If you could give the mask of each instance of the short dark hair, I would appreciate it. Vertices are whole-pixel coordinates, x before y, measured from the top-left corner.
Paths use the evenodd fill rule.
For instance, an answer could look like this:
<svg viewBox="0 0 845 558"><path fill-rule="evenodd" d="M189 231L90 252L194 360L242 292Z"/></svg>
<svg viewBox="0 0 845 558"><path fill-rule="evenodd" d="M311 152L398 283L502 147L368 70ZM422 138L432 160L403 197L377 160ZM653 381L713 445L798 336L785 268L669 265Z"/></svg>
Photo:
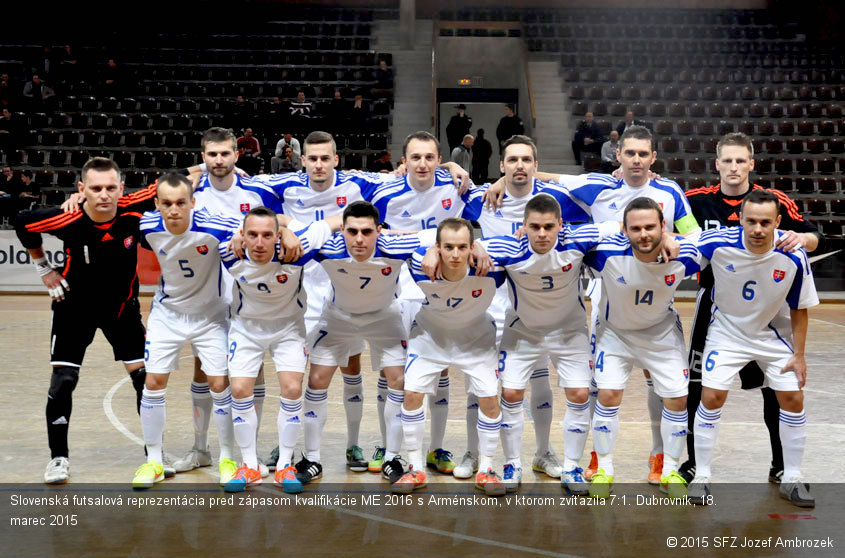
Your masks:
<svg viewBox="0 0 845 558"><path fill-rule="evenodd" d="M769 203L774 203L778 214L780 214L780 202L776 194L769 190L761 188L757 188L750 191L743 200L741 207L741 212L748 203L762 204Z"/></svg>
<svg viewBox="0 0 845 558"><path fill-rule="evenodd" d="M469 233L470 243L472 243L473 237L473 231L470 222L462 218L451 217L445 219L439 223L436 233L436 242L439 244L441 240L441 232L443 229L458 230L465 227Z"/></svg>
<svg viewBox="0 0 845 558"><path fill-rule="evenodd" d="M428 141L433 141L436 146L436 150L439 155L440 151L440 144L438 139L434 135L427 131L417 131L410 134L406 137L402 147L402 151L403 157L406 156L407 148L411 140Z"/></svg>
<svg viewBox="0 0 845 558"><path fill-rule="evenodd" d="M344 211L342 216L344 227L348 218L372 218L376 227L380 222L380 217L378 209L371 203L363 200L358 200L348 205Z"/></svg>
<svg viewBox="0 0 845 558"><path fill-rule="evenodd" d="M549 213L553 213L557 219L561 219L561 207L555 198L548 194L541 193L531 198L526 204L524 212L524 222L527 222L529 213L539 213L544 214Z"/></svg>
<svg viewBox="0 0 845 558"><path fill-rule="evenodd" d="M651 151L655 151L655 144L653 136L649 129L644 126L636 125L632 125L625 129L619 140L620 152L626 139L649 140L651 147Z"/></svg>
<svg viewBox="0 0 845 558"><path fill-rule="evenodd" d="M730 145L745 147L749 152L751 158L753 159L754 153L753 143L750 137L741 132L734 132L724 135L718 142L716 148L717 158L721 156L722 147Z"/></svg>
<svg viewBox="0 0 845 558"><path fill-rule="evenodd" d="M313 131L304 139L305 149L304 153L307 151L307 146L312 145L330 143L332 148L332 153L336 154L337 150L336 147L336 143L331 133L320 131Z"/></svg>
<svg viewBox="0 0 845 558"><path fill-rule="evenodd" d="M237 139L235 134L232 129L217 127L212 127L205 131L201 140L201 146L204 152L207 143L223 143L227 141L232 142L233 150L237 150Z"/></svg>
<svg viewBox="0 0 845 558"><path fill-rule="evenodd" d="M31 170L25 170L21 172L21 176L24 177L31 179L35 176Z"/></svg>
<svg viewBox="0 0 845 558"><path fill-rule="evenodd" d="M273 219L274 224L274 228L278 231L278 222L276 218L276 212L268 207L263 206L259 206L250 209L244 217L243 224L244 230L246 227L246 223L247 219L251 216L260 217L269 217Z"/></svg>
<svg viewBox="0 0 845 558"><path fill-rule="evenodd" d="M102 172L112 170L116 172L119 180L122 180L122 176L120 168L114 160L103 157L92 157L83 165L80 176L83 183L88 172L91 170Z"/></svg>
<svg viewBox="0 0 845 558"><path fill-rule="evenodd" d="M664 215L661 206L654 200L650 198L641 196L633 199L624 209L623 218L623 226L627 227L627 217L629 212L635 210L653 210L657 212L660 224L664 224Z"/></svg>
<svg viewBox="0 0 845 558"><path fill-rule="evenodd" d="M190 180L184 175L174 172L169 172L162 175L157 182L156 194L158 197L159 189L163 183L173 187L185 186L189 193L189 198L193 198L193 186Z"/></svg>
<svg viewBox="0 0 845 558"><path fill-rule="evenodd" d="M533 140L529 137L525 135L516 135L512 136L504 142L502 149L503 159L505 152L510 145L529 145L532 149L533 156L535 161L537 161L537 149L536 145Z"/></svg>

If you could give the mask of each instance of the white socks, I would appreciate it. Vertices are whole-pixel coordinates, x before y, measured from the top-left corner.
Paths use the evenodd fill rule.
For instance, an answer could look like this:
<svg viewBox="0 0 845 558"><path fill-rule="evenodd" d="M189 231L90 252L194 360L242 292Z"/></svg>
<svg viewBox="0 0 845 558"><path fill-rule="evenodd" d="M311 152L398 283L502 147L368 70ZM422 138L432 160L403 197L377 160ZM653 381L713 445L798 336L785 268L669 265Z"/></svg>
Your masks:
<svg viewBox="0 0 845 558"><path fill-rule="evenodd" d="M589 405L589 401L582 403L574 403L567 400L567 410L564 417L563 424L564 456L564 461L563 465L564 471L570 471L576 468L583 453L590 427Z"/></svg>
<svg viewBox="0 0 845 558"><path fill-rule="evenodd" d="M653 379L647 377L646 382L648 387L647 394L647 403L649 414L652 437L652 444L651 455L656 455L660 453L664 453L663 439L661 433L661 418L664 407L662 399L654 390Z"/></svg>
<svg viewBox="0 0 845 558"><path fill-rule="evenodd" d="M425 428L425 410L424 406L412 411L408 411L402 404L401 409L401 424L405 446L408 451L408 461L415 471L424 471L425 467L423 455L423 440Z"/></svg>
<svg viewBox="0 0 845 558"><path fill-rule="evenodd" d="M530 377L530 401L531 413L534 425L537 455L544 455L549 449L549 443L553 411L553 395L549 380L549 368L534 370Z"/></svg>
<svg viewBox="0 0 845 558"><path fill-rule="evenodd" d="M806 416L804 410L794 413L781 409L779 416L779 430L783 452L784 468L783 481L786 482L800 476L800 468L804 452L806 437Z"/></svg>
<svg viewBox="0 0 845 558"><path fill-rule="evenodd" d="M360 428L363 412L363 378L361 373L353 375L342 373L343 385L343 394L344 406L347 423L347 448L357 445L359 445L359 436Z"/></svg>
<svg viewBox="0 0 845 558"><path fill-rule="evenodd" d="M195 439L194 448L203 451L208 451L208 434L212 409L212 400L208 382L199 383L191 381L191 393L193 409L193 423Z"/></svg>
<svg viewBox="0 0 845 558"><path fill-rule="evenodd" d="M213 403L213 414L214 420L218 433L218 437L220 448L220 460L233 457L234 438L233 421L231 414L232 399L230 386L228 386L220 393L211 392Z"/></svg>
<svg viewBox="0 0 845 558"><path fill-rule="evenodd" d="M619 430L619 406L606 407L597 401L595 408L595 413L593 419L593 432L594 444L598 459L598 467L610 476L614 476L614 470L612 460L612 456Z"/></svg>
<svg viewBox="0 0 845 558"><path fill-rule="evenodd" d="M295 400L286 399L280 396L280 407L277 419L278 436L279 444L279 458L277 464L277 470L292 464L293 453L302 427L302 413L303 403L302 398Z"/></svg>
<svg viewBox="0 0 845 558"><path fill-rule="evenodd" d="M662 474L663 478L673 471L678 471L680 459L686 444L686 439L688 431L688 414L686 409L679 411L672 411L664 407L660 424L660 429L663 442L662 446L664 455Z"/></svg>
<svg viewBox="0 0 845 558"><path fill-rule="evenodd" d="M162 464L162 442L164 426L166 421L165 400L166 388L159 390L149 390L146 386L143 390L140 409L140 415L144 439L147 450L147 462L155 461Z"/></svg>
<svg viewBox="0 0 845 558"><path fill-rule="evenodd" d="M696 477L708 477L712 476L711 467L712 458L721 418L721 409L713 411L707 409L704 405L700 403L697 410L694 425L694 441L696 464Z"/></svg>
<svg viewBox="0 0 845 558"><path fill-rule="evenodd" d="M467 451L472 452L473 455L478 456L479 439L478 435L477 424L479 413L479 408L478 399L476 395L467 392L466 415L467 443Z"/></svg>
<svg viewBox="0 0 845 558"><path fill-rule="evenodd" d="M448 417L450 383L449 376L439 376L437 389L434 396L428 396L429 412L431 419L431 435L429 450L442 449Z"/></svg>
<svg viewBox="0 0 845 558"><path fill-rule="evenodd" d="M510 403L501 398L501 405L502 413L500 434L505 461L506 464L513 464L515 468L521 468L521 446L525 420L523 412L523 402L521 401ZM479 446L481 445L479 437Z"/></svg>
<svg viewBox="0 0 845 558"><path fill-rule="evenodd" d="M320 462L320 455L321 435L327 419L328 398L327 389L315 389L308 387L305 392L304 399L304 441L306 457L309 461Z"/></svg>
<svg viewBox="0 0 845 558"><path fill-rule="evenodd" d="M404 390L388 389L388 393L387 400L385 404L384 417L386 429L386 441L384 462L391 460L398 455L400 450L403 436L403 430L402 423L400 418L402 406L404 402Z"/></svg>
<svg viewBox="0 0 845 558"><path fill-rule="evenodd" d="M479 471L485 472L489 469L493 468L493 459L498 443L502 421L502 414L494 418L489 417L479 410L478 414L477 427L479 442Z"/></svg>
<svg viewBox="0 0 845 558"><path fill-rule="evenodd" d="M257 470L258 466L256 448L256 436L258 419L254 403L254 396L250 396L245 398L233 398L231 405L234 437L241 451L244 464L251 469Z"/></svg>
<svg viewBox="0 0 845 558"><path fill-rule="evenodd" d="M256 442L257 444L258 433L260 429L262 414L266 393L266 384L259 384L254 386L253 392L254 406L257 418L256 429Z"/></svg>
<svg viewBox="0 0 845 558"><path fill-rule="evenodd" d="M380 375L377 382L377 412L382 440L382 446L386 448L387 442L387 436L386 425L384 417L384 411L388 394L388 387L386 378Z"/></svg>

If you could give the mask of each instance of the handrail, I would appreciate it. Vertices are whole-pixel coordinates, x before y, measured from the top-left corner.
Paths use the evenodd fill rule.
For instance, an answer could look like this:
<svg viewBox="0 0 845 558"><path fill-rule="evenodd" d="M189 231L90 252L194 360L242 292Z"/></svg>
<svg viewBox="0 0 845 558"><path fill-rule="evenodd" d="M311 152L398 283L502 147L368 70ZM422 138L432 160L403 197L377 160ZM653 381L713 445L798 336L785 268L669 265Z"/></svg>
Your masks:
<svg viewBox="0 0 845 558"><path fill-rule="evenodd" d="M436 57L436 43L438 35L439 25L439 21L434 21L432 28L431 55L432 84L431 87L431 105L430 120L431 132L436 136L440 135L437 125L437 105L436 92L437 88Z"/></svg>
<svg viewBox="0 0 845 558"><path fill-rule="evenodd" d="M524 40L525 33L524 32L524 26L520 21L520 31L522 40L520 41L524 67L525 76L526 76L531 115L532 131L536 128L536 114L534 94L528 59L529 57L527 47Z"/></svg>

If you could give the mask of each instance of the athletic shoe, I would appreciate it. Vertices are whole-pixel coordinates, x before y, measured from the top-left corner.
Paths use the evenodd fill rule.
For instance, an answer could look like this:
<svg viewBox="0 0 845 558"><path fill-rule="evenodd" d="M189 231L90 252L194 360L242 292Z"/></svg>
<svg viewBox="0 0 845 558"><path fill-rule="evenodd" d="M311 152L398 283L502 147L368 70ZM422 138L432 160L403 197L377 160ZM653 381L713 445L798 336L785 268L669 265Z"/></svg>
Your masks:
<svg viewBox="0 0 845 558"><path fill-rule="evenodd" d="M484 491L487 496L500 496L505 494L507 490L501 478L494 472L492 468L488 468L487 472L479 471L475 477L475 487L480 490Z"/></svg>
<svg viewBox="0 0 845 558"><path fill-rule="evenodd" d="M232 480L238 469L238 467L234 460L229 458L225 458L220 461L218 468L220 477L220 485L225 486L228 482Z"/></svg>
<svg viewBox="0 0 845 558"><path fill-rule="evenodd" d="M771 467L769 471L768 480L771 483L777 484L781 484L783 476L783 472L784 472L782 467L778 468L779 467Z"/></svg>
<svg viewBox="0 0 845 558"><path fill-rule="evenodd" d="M193 448L188 451L184 457L174 462L173 465L174 470L178 473L190 471L200 467L210 466L212 462L210 451L204 451Z"/></svg>
<svg viewBox="0 0 845 558"><path fill-rule="evenodd" d="M262 484L263 480L260 471L250 468L246 465L243 465L237 469L233 477L224 485L224 491L232 493L239 492L243 492L247 486L253 486Z"/></svg>
<svg viewBox="0 0 845 558"><path fill-rule="evenodd" d="M603 468L600 468L592 477L588 492L591 498L608 498L612 489L614 477L606 474Z"/></svg>
<svg viewBox="0 0 845 558"><path fill-rule="evenodd" d="M691 483L695 476L696 469L695 462L688 460L682 464L678 472L687 484Z"/></svg>
<svg viewBox="0 0 845 558"><path fill-rule="evenodd" d="M261 475L262 478L265 478L269 476L269 467L263 462L261 458L257 458L258 466L258 471Z"/></svg>
<svg viewBox="0 0 845 558"><path fill-rule="evenodd" d="M439 448L428 452L426 462L428 467L436 469L441 473L450 474L453 472L456 465L452 459L452 453L441 448Z"/></svg>
<svg viewBox="0 0 845 558"><path fill-rule="evenodd" d="M386 451L384 447L380 447L376 446L375 450L371 459L368 464L368 471L371 472L378 473L382 471L382 467L384 460L385 451Z"/></svg>
<svg viewBox="0 0 845 558"><path fill-rule="evenodd" d="M354 472L364 472L368 470L369 462L364 459L362 447L355 445L346 450L346 464L349 469Z"/></svg>
<svg viewBox="0 0 845 558"><path fill-rule="evenodd" d="M701 505L707 505L710 503L708 498L711 494L710 485L710 477L698 475L688 484L688 496L690 503Z"/></svg>
<svg viewBox="0 0 845 558"><path fill-rule="evenodd" d="M544 455L535 455L532 465L532 469L535 471L544 473L551 478L560 478L563 472L563 467L557 456L550 448Z"/></svg>
<svg viewBox="0 0 845 558"><path fill-rule="evenodd" d="M297 472L296 477L303 485L318 479L322 476L322 465L318 462L314 462L309 460L303 456L301 460L295 466Z"/></svg>
<svg viewBox="0 0 845 558"><path fill-rule="evenodd" d="M649 465L648 484L657 485L661 483L664 456L663 452L655 455L650 455L648 461Z"/></svg>
<svg viewBox="0 0 845 558"><path fill-rule="evenodd" d="M411 494L414 490L425 487L427 483L427 474L423 471L417 471L413 470L413 466L409 466L408 472L403 474L397 481L392 484L391 491L395 493L406 494Z"/></svg>
<svg viewBox="0 0 845 558"><path fill-rule="evenodd" d="M791 502L793 505L804 508L813 508L815 505L815 500L809 491L809 484L803 482L800 477L795 476L781 482L779 490L781 497Z"/></svg>
<svg viewBox="0 0 845 558"><path fill-rule="evenodd" d="M156 483L165 479L164 474L163 467L160 463L153 461L142 464L137 470L132 482L132 487L135 489L144 489L151 488Z"/></svg>
<svg viewBox="0 0 845 558"><path fill-rule="evenodd" d="M453 469L452 473L455 478L464 479L471 478L473 474L477 471L479 462L477 457L475 457L471 451L467 451L461 459L460 463Z"/></svg>
<svg viewBox="0 0 845 558"><path fill-rule="evenodd" d="M63 484L67 482L69 477L69 461L67 457L56 457L49 462L44 473L44 482L48 484Z"/></svg>
<svg viewBox="0 0 845 558"><path fill-rule="evenodd" d="M561 484L566 491L573 495L584 495L589 493L589 482L584 478L583 471L579 466L569 471L562 473L561 480Z"/></svg>
<svg viewBox="0 0 845 558"><path fill-rule="evenodd" d="M584 476L587 481L591 480L593 475L598 471L598 463L597 454L595 451L591 451L591 458L590 462L588 466L584 471Z"/></svg>
<svg viewBox="0 0 845 558"><path fill-rule="evenodd" d="M271 452L270 456L265 460L266 465L269 471L276 471L277 465L279 458L279 446L276 446Z"/></svg>
<svg viewBox="0 0 845 558"><path fill-rule="evenodd" d="M678 472L673 470L667 475L661 478L660 485L660 491L669 495L670 498L682 498L688 496L687 483Z"/></svg>
<svg viewBox="0 0 845 558"><path fill-rule="evenodd" d="M167 455L163 453L162 456L162 464L165 478L171 478L175 476L176 472L171 459Z"/></svg>
<svg viewBox="0 0 845 558"><path fill-rule="evenodd" d="M507 492L516 492L519 488L521 484L522 469L521 468L514 467L514 465L509 463L504 466L502 480Z"/></svg>
<svg viewBox="0 0 845 558"><path fill-rule="evenodd" d="M382 468L382 476L392 484L398 481L403 476L404 472L403 466L398 455L392 459L383 463Z"/></svg>
<svg viewBox="0 0 845 558"><path fill-rule="evenodd" d="M289 465L281 469L276 469L274 480L274 484L279 487L282 488L285 493L294 494L303 492L303 484L297 477L296 468Z"/></svg>

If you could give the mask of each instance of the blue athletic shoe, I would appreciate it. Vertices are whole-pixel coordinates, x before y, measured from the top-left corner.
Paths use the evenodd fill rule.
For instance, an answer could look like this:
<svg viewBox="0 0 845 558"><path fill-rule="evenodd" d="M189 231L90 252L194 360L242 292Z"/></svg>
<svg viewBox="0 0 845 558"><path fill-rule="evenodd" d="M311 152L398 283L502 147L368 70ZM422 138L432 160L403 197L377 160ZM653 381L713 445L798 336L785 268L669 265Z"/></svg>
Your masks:
<svg viewBox="0 0 845 558"><path fill-rule="evenodd" d="M502 480L507 492L516 492L521 484L522 470L521 468L514 467L514 465L509 463L504 466Z"/></svg>

